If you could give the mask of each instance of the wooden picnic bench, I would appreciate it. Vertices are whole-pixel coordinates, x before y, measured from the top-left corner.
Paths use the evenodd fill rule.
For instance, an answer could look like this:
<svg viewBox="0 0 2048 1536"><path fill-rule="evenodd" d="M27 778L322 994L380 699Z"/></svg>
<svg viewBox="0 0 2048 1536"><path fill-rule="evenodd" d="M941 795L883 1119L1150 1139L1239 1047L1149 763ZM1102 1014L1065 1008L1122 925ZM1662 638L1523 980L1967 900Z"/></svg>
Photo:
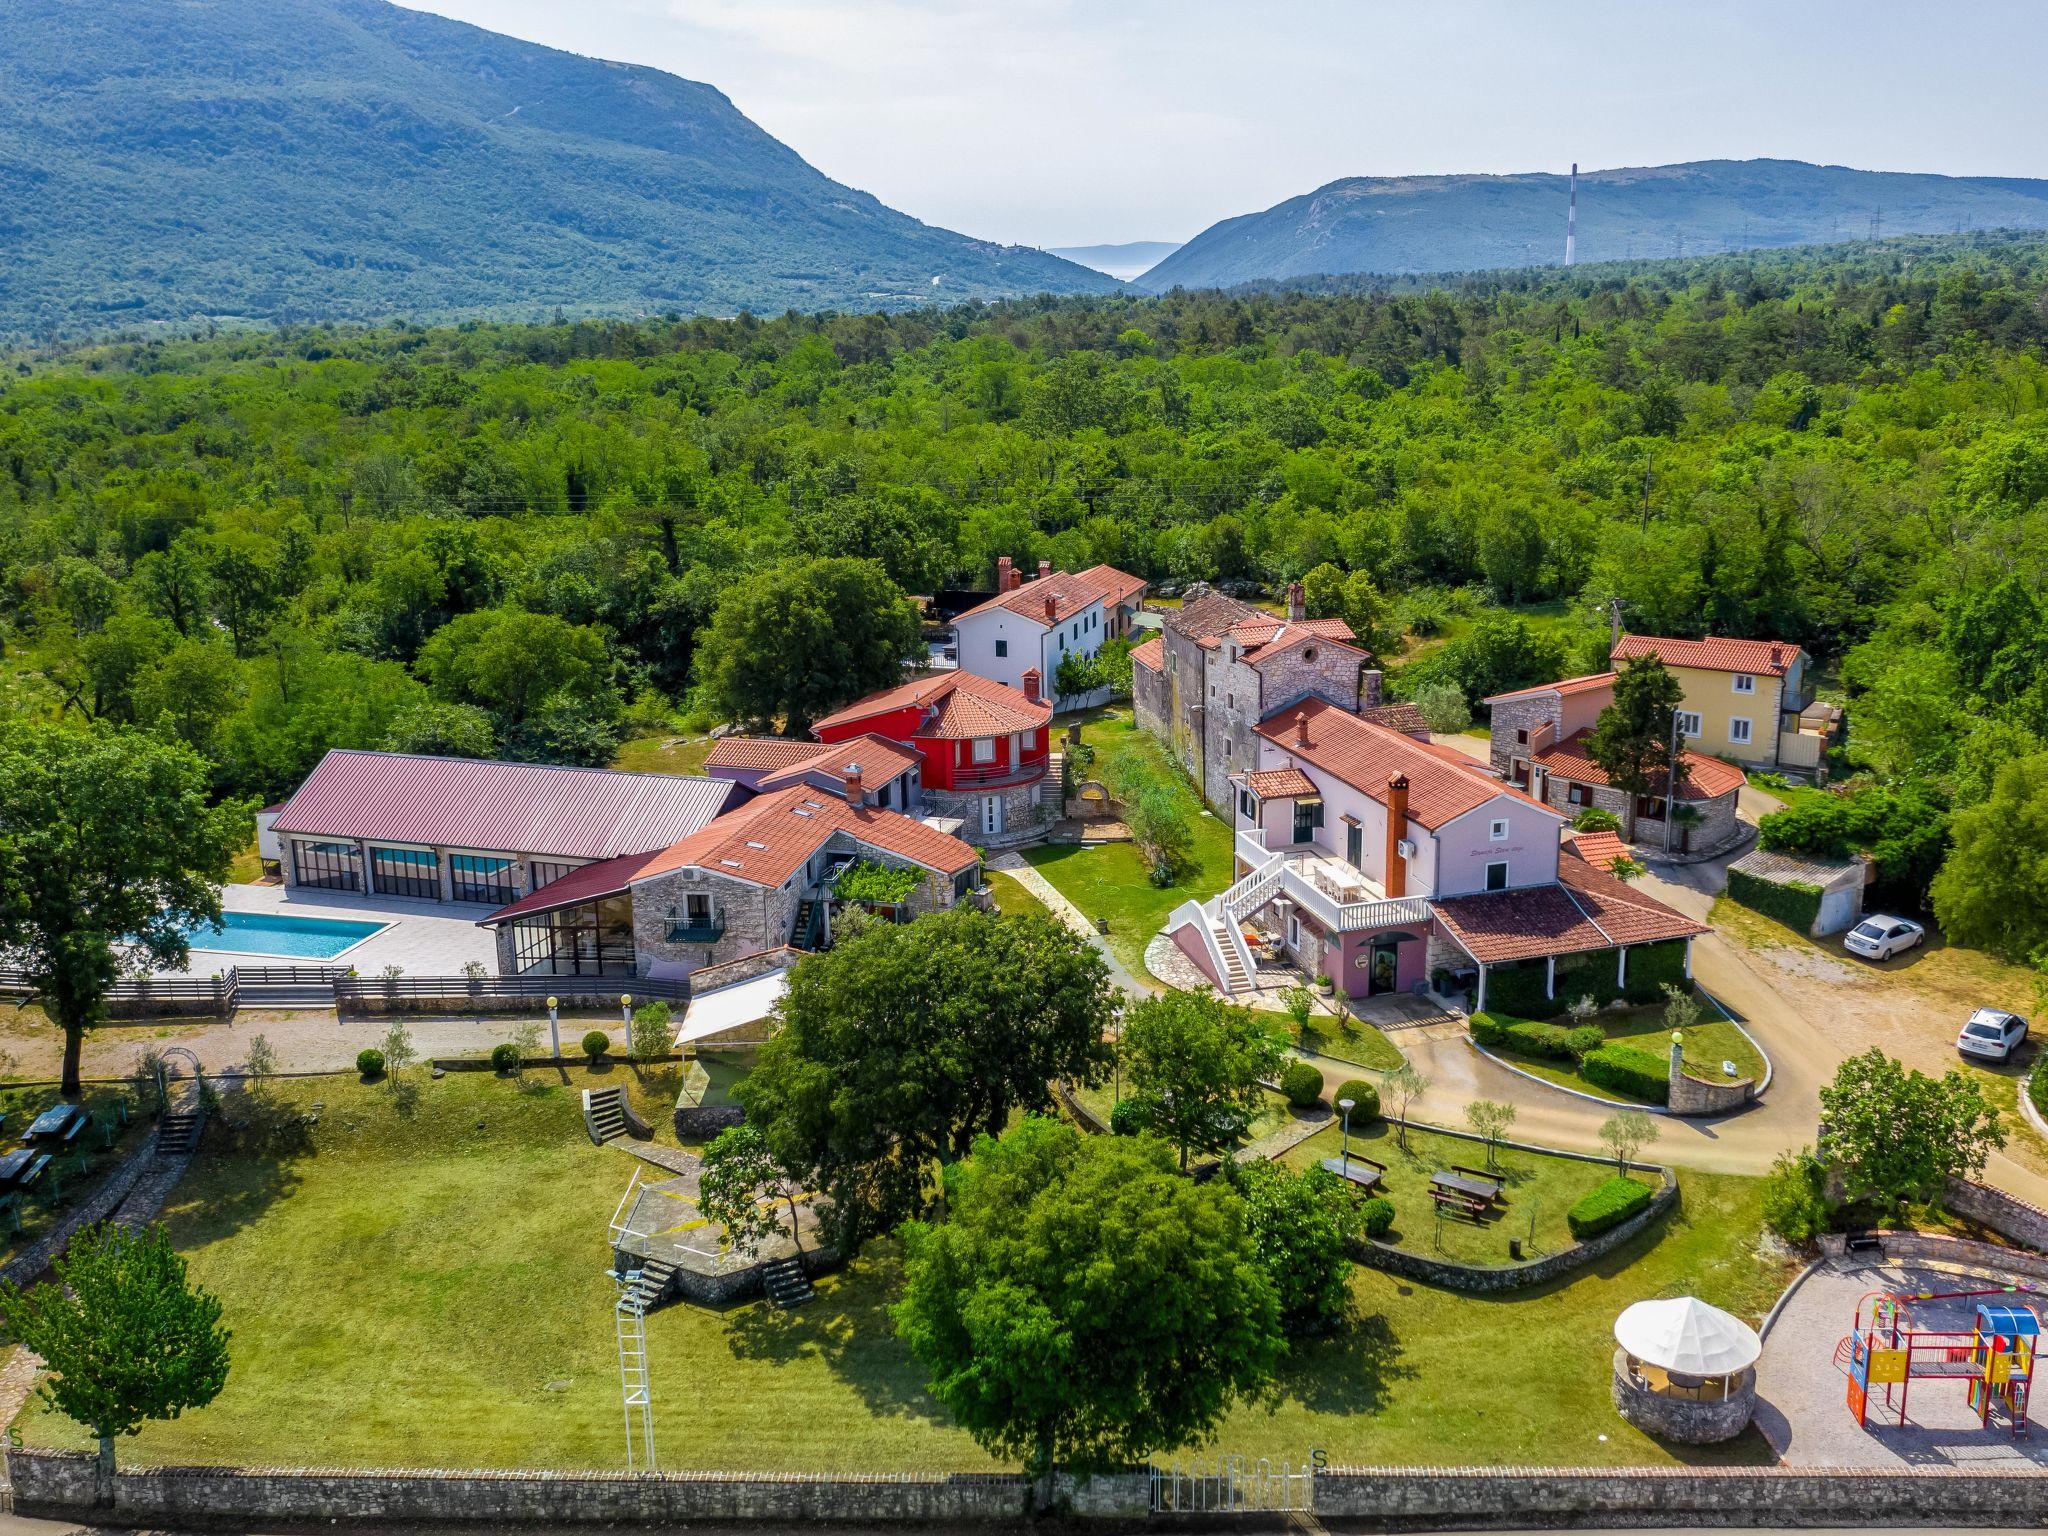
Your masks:
<svg viewBox="0 0 2048 1536"><path fill-rule="evenodd" d="M1341 1156L1323 1159L1320 1164L1322 1168L1367 1190L1375 1188L1387 1174L1387 1165L1358 1154L1352 1154L1347 1158Z"/></svg>
<svg viewBox="0 0 2048 1536"><path fill-rule="evenodd" d="M1486 1214L1491 1207L1491 1201L1432 1184L1430 1194L1437 1208L1458 1211L1476 1220Z"/></svg>
<svg viewBox="0 0 2048 1536"><path fill-rule="evenodd" d="M1439 1171L1431 1175L1430 1181L1433 1192L1440 1191L1465 1199L1478 1202L1482 1209L1493 1204L1500 1196L1504 1181L1490 1174L1453 1165L1450 1169Z"/></svg>

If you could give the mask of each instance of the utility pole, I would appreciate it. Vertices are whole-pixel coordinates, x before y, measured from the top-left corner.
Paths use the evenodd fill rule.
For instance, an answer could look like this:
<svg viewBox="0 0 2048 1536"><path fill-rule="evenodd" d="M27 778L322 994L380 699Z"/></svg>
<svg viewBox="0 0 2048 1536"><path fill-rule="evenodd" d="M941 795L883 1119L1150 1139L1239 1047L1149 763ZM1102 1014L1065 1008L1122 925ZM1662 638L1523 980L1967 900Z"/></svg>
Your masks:
<svg viewBox="0 0 2048 1536"><path fill-rule="evenodd" d="M1672 713L1669 755L1667 761L1667 782L1666 811L1664 819L1664 850L1668 861L1673 856L1674 827L1681 741L1679 711L1675 708Z"/></svg>
<svg viewBox="0 0 2048 1536"><path fill-rule="evenodd" d="M1650 498L1654 467L1653 455L1646 448L1641 510L1639 520L1639 531L1646 531L1650 505Z"/></svg>
<svg viewBox="0 0 2048 1536"><path fill-rule="evenodd" d="M1619 597L1611 597L1608 601L1610 624L1610 661L1613 651L1618 647L1622 631L1622 615L1623 603Z"/></svg>

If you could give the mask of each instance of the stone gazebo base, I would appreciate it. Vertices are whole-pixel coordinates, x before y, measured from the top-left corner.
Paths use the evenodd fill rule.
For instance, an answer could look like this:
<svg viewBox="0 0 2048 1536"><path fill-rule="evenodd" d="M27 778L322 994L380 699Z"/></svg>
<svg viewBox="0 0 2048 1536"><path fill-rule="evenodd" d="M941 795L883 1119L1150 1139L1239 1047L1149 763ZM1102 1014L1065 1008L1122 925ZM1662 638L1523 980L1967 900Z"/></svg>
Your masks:
<svg viewBox="0 0 2048 1536"><path fill-rule="evenodd" d="M1733 1382L1725 1398L1717 1390L1701 1398L1668 1396L1651 1389L1634 1371L1627 1350L1617 1347L1613 1357L1612 1396L1615 1408L1624 1420L1661 1439L1692 1445L1712 1444L1732 1438L1749 1425L1755 1408L1755 1369L1747 1367Z"/></svg>

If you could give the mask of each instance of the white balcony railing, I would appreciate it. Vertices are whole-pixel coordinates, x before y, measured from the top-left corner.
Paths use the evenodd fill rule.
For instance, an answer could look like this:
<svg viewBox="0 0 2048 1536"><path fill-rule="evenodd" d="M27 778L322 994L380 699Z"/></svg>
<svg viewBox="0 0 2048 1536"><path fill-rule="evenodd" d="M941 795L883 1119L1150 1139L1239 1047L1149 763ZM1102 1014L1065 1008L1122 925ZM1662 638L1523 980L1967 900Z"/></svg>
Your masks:
<svg viewBox="0 0 2048 1536"><path fill-rule="evenodd" d="M1236 857L1253 869L1225 894L1224 910L1233 920L1248 916L1277 895L1292 900L1329 931L1347 932L1378 928L1396 924L1426 922L1430 916L1428 898L1421 896L1349 898L1328 887L1334 884L1327 871L1338 863L1334 857L1311 851L1287 851L1277 860L1260 828L1236 832ZM1343 865L1343 878L1355 887L1372 890L1374 885L1362 873ZM1325 872L1323 881L1317 878L1319 868Z"/></svg>

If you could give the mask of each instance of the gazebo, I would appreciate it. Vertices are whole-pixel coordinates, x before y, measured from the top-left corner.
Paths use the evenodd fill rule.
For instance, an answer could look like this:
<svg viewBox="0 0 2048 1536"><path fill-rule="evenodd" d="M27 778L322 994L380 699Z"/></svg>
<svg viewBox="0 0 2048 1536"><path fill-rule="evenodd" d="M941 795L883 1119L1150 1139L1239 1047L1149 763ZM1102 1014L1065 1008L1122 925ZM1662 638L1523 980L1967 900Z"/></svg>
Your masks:
<svg viewBox="0 0 2048 1536"><path fill-rule="evenodd" d="M1618 1412L1629 1422L1660 1437L1690 1444L1712 1443L1733 1437L1749 1424L1755 1404L1755 1364L1763 1350L1760 1336L1740 1319L1690 1296L1635 1303L1619 1315L1614 1326L1613 1397Z"/></svg>

